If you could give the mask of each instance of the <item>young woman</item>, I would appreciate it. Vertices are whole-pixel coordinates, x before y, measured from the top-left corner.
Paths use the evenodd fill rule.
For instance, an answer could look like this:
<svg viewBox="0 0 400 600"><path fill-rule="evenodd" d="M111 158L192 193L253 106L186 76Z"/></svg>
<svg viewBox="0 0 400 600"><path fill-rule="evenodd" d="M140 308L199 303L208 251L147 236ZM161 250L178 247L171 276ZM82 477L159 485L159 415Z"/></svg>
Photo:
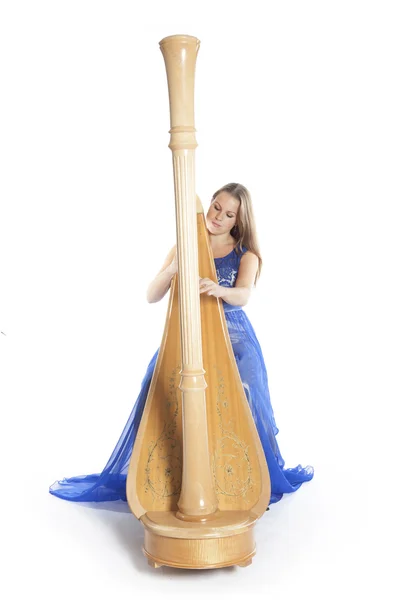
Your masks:
<svg viewBox="0 0 400 600"><path fill-rule="evenodd" d="M280 500L283 494L294 492L304 482L312 479L314 472L312 466L286 468L275 437L278 432L270 400L267 373L261 349L253 328L242 307L249 301L251 290L260 275L262 263L257 240L251 198L247 189L238 183L229 183L214 193L206 218L218 279L218 284L207 278L200 278L199 291L222 299L231 342L241 379L266 457L271 480L271 504ZM150 362L143 380L141 390L120 438L109 460L101 473L69 478L54 482L49 490L53 495L72 501L93 501L126 500L126 478L131 455L158 354L158 349ZM147 300L151 303L162 299L170 287L172 279L177 270L176 247L172 247L161 269L149 286L147 292Z"/></svg>

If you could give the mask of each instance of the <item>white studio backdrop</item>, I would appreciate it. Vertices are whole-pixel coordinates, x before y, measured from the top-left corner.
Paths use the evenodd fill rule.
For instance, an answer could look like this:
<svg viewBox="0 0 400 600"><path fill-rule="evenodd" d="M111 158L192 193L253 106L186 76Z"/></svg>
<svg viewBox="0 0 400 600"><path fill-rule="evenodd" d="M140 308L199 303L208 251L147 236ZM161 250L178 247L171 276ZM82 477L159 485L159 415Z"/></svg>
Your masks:
<svg viewBox="0 0 400 600"><path fill-rule="evenodd" d="M54 479L102 470L116 443L135 400L148 363L161 341L167 303L146 304L146 289L176 239L167 85L164 62L157 42L167 35L186 33L201 39L196 72L195 109L198 146L196 153L197 191L206 210L214 190L231 180L245 184L252 194L264 267L261 278L246 309L260 341L266 361L281 450L288 466L313 463L317 475L307 489L312 506L324 504L313 495L322 481L332 509L347 503L360 536L368 534L372 547L386 527L376 526L374 511L390 523L396 484L385 479L384 470L396 450L392 409L398 403L399 337L399 224L396 211L399 201L399 11L397 2L176 2L2 2L0 12L0 161L0 330L3 455L9 453L4 474L7 519L27 502L42 503ZM18 548L25 524L18 535L11 529L9 544Z"/></svg>

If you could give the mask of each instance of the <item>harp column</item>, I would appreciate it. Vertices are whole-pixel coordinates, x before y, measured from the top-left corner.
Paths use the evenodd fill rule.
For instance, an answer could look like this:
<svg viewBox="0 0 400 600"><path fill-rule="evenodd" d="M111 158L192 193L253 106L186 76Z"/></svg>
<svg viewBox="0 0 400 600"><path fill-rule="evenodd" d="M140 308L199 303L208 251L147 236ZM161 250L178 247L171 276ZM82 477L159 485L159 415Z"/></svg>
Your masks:
<svg viewBox="0 0 400 600"><path fill-rule="evenodd" d="M202 354L198 259L195 175L195 150L197 146L194 123L194 79L196 59L200 43L196 37L184 35L165 37L159 44L165 61L169 93L171 136L169 146L173 154L173 163L176 215L179 295L180 330L182 354L182 368L179 388L182 392L183 434L183 465L181 494L178 503L178 518L191 521L207 520L217 511L218 503L214 488L209 456L205 390L207 386L204 376Z"/></svg>

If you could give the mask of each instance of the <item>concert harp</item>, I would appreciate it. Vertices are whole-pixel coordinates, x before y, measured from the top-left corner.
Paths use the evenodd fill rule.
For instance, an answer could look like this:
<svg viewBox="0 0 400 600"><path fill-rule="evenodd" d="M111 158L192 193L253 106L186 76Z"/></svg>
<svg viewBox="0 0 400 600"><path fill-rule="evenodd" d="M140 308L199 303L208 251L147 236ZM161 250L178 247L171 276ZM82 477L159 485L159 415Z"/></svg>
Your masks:
<svg viewBox="0 0 400 600"><path fill-rule="evenodd" d="M254 524L265 512L270 500L270 477L264 453L240 378L228 333L222 302L214 296L199 295L199 275L218 281L201 202L195 192L194 154L196 145L194 122L194 85L195 65L200 42L197 38L185 35L165 37L160 43L166 66L170 105L171 137L169 146L172 150L176 213L178 272L172 280L164 332L145 406L130 460L127 478L127 499L131 511L143 524L145 533L143 551L150 565L198 569L250 564L255 553Z"/></svg>

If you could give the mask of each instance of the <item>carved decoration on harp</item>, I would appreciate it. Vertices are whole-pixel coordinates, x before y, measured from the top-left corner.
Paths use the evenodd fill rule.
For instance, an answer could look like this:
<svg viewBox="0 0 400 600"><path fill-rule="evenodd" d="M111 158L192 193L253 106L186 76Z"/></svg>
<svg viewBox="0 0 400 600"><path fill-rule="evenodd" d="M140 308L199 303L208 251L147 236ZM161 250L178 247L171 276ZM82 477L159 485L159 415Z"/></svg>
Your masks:
<svg viewBox="0 0 400 600"><path fill-rule="evenodd" d="M177 397L178 387L176 380L182 366L178 365L171 373L169 380L169 389L164 408L165 418L161 433L156 440L151 440L148 449L148 459L144 469L145 473L144 491L151 494L153 500L157 499L162 501L168 498L173 497L178 498L181 490L182 458L182 447L181 440L177 435L178 421L181 416L180 407L180 403Z"/></svg>

